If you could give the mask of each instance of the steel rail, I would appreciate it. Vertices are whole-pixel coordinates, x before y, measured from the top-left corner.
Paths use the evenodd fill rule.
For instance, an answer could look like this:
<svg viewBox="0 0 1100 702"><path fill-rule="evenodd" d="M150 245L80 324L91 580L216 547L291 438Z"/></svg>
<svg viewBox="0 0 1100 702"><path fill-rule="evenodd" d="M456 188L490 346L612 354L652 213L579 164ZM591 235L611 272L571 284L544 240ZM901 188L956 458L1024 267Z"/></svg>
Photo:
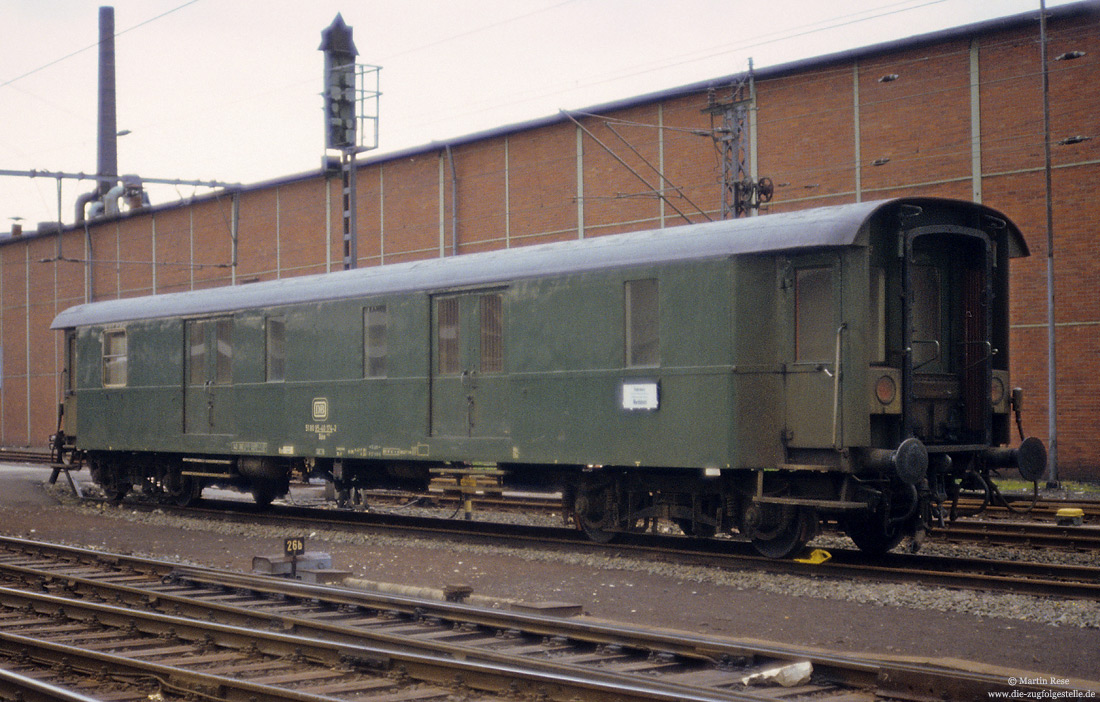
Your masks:
<svg viewBox="0 0 1100 702"><path fill-rule="evenodd" d="M1100 502L1060 501L1040 501L1027 522L1008 522L993 515L1005 514L1011 516L1003 506L990 506L985 509L988 518L965 517L933 529L927 534L931 542L971 543L1012 547L1038 547L1075 550L1100 550L1100 526L1064 526L1041 520L1054 520L1057 510L1066 507L1082 508L1087 520L1100 517ZM478 510L560 513L563 508L560 496L539 494L512 494L490 491L472 496ZM461 504L463 500L459 486L436 488L423 496L441 506L455 507ZM369 502L389 504L409 501L414 498L408 493L380 491L366 495ZM962 503L961 508L965 510L973 507Z"/></svg>
<svg viewBox="0 0 1100 702"><path fill-rule="evenodd" d="M0 669L0 698L20 700L24 702L102 702L99 698L90 697L43 681L33 677L22 675L10 670Z"/></svg>
<svg viewBox="0 0 1100 702"><path fill-rule="evenodd" d="M1069 598L1100 599L1100 568L978 558L954 558L892 552L874 560L854 549L829 549L832 559L818 565L758 556L749 543L730 539L691 539L685 537L637 533L626 535L612 546L588 541L579 530L470 521L448 520L279 506L263 511L248 503L204 501L204 507L183 509L178 513L235 519L246 518L250 523L271 522L285 527L296 524L303 528L365 528L479 539L490 538L561 546L598 553L615 552L737 570L752 569L799 575L872 578L896 582L918 582L922 584ZM166 505L155 508L170 511Z"/></svg>
<svg viewBox="0 0 1100 702"><path fill-rule="evenodd" d="M967 497L959 499L958 510L968 513L979 510L987 514L1009 514L1014 513L1033 518L1054 519L1058 510L1065 508L1080 508L1085 516L1091 518L1100 517L1100 499L1076 498L1039 498L1032 507L1033 498L1029 496L1007 495L1008 506L1000 504L986 504L983 499Z"/></svg>
<svg viewBox="0 0 1100 702"><path fill-rule="evenodd" d="M183 568L172 578L211 590L226 589L294 601L323 602L331 606L399 612L421 619L428 618L501 630L521 629L527 635L623 646L711 660L753 659L810 660L818 674L832 681L861 688L878 688L880 694L925 694L934 690L941 699L970 699L986 690L1006 688L1003 676L960 672L956 669L799 650L781 646L746 645L703 636L652 631L626 625L575 621L394 595L385 595L205 569ZM7 566L33 583L37 577L48 583L59 583L82 595L113 599L134 608L152 605L238 627L273 629L332 642L371 642L371 647L397 645L394 637L328 622L317 623L295 615L256 611L257 607L195 602L195 597L147 590L141 587L24 566ZM496 668L516 667L514 657L461 645L431 646L405 642L400 649L437 659L441 654L468 661L477 660ZM128 567L127 558L73 549L69 554L75 567L79 558L98 560L109 566ZM549 667L554 675L583 676L589 673L577 667L538 662L535 667ZM617 689L629 688L633 676L606 675L604 680ZM751 694L720 697L708 691L704 699L760 699ZM695 699L689 686L675 691L678 699ZM22 541L13 547L32 548L35 542ZM148 568L148 559L137 559L136 567Z"/></svg>
<svg viewBox="0 0 1100 702"><path fill-rule="evenodd" d="M1000 520L986 520L978 521L964 520L950 523L944 528L933 529L929 536L936 541L975 543L1016 547L1038 547L1057 548L1087 551L1100 551L1100 527L1090 526L1066 526L1054 524L1030 522L1008 522Z"/></svg>
<svg viewBox="0 0 1100 702"><path fill-rule="evenodd" d="M108 670L114 675L158 680L169 686L204 696L208 699L238 700L261 699L272 702L340 702L339 698L311 694L271 686L245 683L231 677L197 673L177 667L142 661L133 658L83 649L77 646L48 642L31 637L0 631L0 650L8 657L28 657L35 661L54 667L65 667L84 670L90 675L98 671Z"/></svg>
<svg viewBox="0 0 1100 702"><path fill-rule="evenodd" d="M474 499L479 506L496 508L505 511L515 509L555 512L563 508L560 495L553 493L518 493L507 489L498 495L496 490L479 485L480 494L475 494ZM1100 500L1083 497L1040 497L1033 505L1031 496L1005 495L1012 508L1034 518L1054 520L1058 510L1065 508L1082 508L1086 519L1100 518ZM389 490L365 490L366 498L389 502L406 502L426 497L443 504L452 506L462 503L462 487L445 480L435 480L429 493L413 493ZM50 463L53 454L43 449L25 449L0 447L0 461L7 461L31 463ZM964 497L958 501L958 508L965 513L981 509L983 513L993 515L1010 513L1008 506L997 504L984 504L983 499Z"/></svg>
<svg viewBox="0 0 1100 702"><path fill-rule="evenodd" d="M199 513L226 518L225 508L243 511L250 522L265 521L314 527L321 523L347 528L359 526L455 536L505 538L546 544L550 538L571 548L605 552L609 549L684 562L742 570L747 567L773 572L797 575L872 578L895 582L917 582L924 585L1002 591L1040 596L1056 596L1068 598L1100 599L1100 568L973 558L964 559L912 554L891 553L877 560L869 560L858 551L831 549L832 558L825 563L814 565L793 561L769 559L753 554L749 544L735 541L695 540L678 537L657 537L650 535L632 535L627 542L609 546L590 543L579 532L569 529L544 529L492 523L411 518L296 508L277 507L267 512L245 503L216 503L208 503ZM180 513L193 514L196 508L188 508Z"/></svg>
<svg viewBox="0 0 1100 702"><path fill-rule="evenodd" d="M811 650L777 644L735 642L699 634L653 630L625 624L551 617L384 593L349 591L345 588L316 585L284 580L257 580L254 576L228 573L193 572L185 567L178 572L179 579L230 588L237 588L305 599L323 599L353 606L402 612L422 618L435 618L493 628L521 627L522 631L548 637L568 638L596 644L632 646L640 649L717 661L773 659L777 661L807 660L827 679L863 689L875 689L879 695L931 695L940 700L968 700L1005 686L1003 676L982 672L972 672L946 666ZM1076 681L1088 685L1100 686L1100 682Z"/></svg>
<svg viewBox="0 0 1100 702"><path fill-rule="evenodd" d="M773 698L749 692L707 689L590 668L497 655L491 662L472 656L467 648L463 659L412 650L407 646L370 643L325 640L291 633L268 631L24 591L0 587L0 604L12 608L29 607L64 612L65 617L83 619L119 628L131 627L148 634L171 632L173 636L190 640L208 640L219 646L243 650L256 644L264 654L303 657L331 666L348 665L378 671L397 670L414 679L447 686L461 680L462 686L495 693L549 694L550 699L613 700L647 702L760 702ZM0 649L14 655L20 651L35 651L31 656L57 665L63 661L92 670L108 669L117 673L167 680L183 690L215 691L219 699L259 699L290 702L330 702L341 698L310 694L167 665L50 642L0 631Z"/></svg>

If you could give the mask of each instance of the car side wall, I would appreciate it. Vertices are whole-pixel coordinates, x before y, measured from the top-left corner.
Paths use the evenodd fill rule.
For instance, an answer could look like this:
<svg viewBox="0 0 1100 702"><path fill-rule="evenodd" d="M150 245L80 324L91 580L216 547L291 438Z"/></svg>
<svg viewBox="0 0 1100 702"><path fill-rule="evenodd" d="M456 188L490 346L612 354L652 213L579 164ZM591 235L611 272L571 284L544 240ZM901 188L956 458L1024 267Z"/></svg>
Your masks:
<svg viewBox="0 0 1100 702"><path fill-rule="evenodd" d="M94 449L386 459L412 459L639 466L712 467L774 466L782 456L777 425L774 316L775 294L774 264L769 255L668 264L519 281L503 287L504 379L496 387L507 395L508 415L505 436L482 438L431 436L431 377L434 371L432 294L452 291L421 291L234 313L230 432L184 433L185 320L171 319L125 323L129 355L126 387L102 388L103 327L80 328L78 335L79 446ZM624 357L624 290L628 281L657 279L659 318L659 364L631 367ZM363 377L363 308L385 304L388 314L386 376ZM272 317L285 322L285 379L270 383L265 377L265 326ZM624 409L623 385L654 382L660 390L656 409Z"/></svg>

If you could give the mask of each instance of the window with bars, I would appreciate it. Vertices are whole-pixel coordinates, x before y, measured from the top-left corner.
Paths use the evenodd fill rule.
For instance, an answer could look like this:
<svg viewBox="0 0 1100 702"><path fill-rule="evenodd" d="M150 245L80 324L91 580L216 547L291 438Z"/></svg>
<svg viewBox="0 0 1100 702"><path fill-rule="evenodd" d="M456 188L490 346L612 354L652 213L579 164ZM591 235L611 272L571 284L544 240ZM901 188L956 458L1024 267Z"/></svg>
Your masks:
<svg viewBox="0 0 1100 702"><path fill-rule="evenodd" d="M387 369L387 353L388 311L385 305L368 307L364 309L364 371L365 377L385 377Z"/></svg>
<svg viewBox="0 0 1100 702"><path fill-rule="evenodd" d="M482 373L500 372L504 371L503 328L503 317L502 294L496 293L482 296L480 300L480 369Z"/></svg>

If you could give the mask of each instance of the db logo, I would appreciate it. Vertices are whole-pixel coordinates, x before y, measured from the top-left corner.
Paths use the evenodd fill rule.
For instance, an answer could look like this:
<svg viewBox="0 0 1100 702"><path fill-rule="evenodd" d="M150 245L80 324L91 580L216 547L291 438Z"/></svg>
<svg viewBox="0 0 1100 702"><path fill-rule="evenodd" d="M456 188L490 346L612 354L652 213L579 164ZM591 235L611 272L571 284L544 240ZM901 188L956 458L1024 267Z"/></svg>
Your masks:
<svg viewBox="0 0 1100 702"><path fill-rule="evenodd" d="M324 421L328 419L329 415L329 407L327 398L315 398L312 402L312 418L316 421Z"/></svg>

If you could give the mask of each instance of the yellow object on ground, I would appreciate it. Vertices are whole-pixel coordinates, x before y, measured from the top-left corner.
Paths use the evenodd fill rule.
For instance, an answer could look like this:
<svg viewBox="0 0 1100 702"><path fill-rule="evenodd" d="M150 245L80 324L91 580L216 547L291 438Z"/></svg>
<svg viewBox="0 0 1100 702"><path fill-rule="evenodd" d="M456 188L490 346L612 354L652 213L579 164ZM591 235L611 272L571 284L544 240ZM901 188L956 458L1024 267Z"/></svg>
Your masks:
<svg viewBox="0 0 1100 702"><path fill-rule="evenodd" d="M805 558L798 558L794 559L796 562L817 565L823 563L831 559L831 553L822 549L815 549Z"/></svg>

